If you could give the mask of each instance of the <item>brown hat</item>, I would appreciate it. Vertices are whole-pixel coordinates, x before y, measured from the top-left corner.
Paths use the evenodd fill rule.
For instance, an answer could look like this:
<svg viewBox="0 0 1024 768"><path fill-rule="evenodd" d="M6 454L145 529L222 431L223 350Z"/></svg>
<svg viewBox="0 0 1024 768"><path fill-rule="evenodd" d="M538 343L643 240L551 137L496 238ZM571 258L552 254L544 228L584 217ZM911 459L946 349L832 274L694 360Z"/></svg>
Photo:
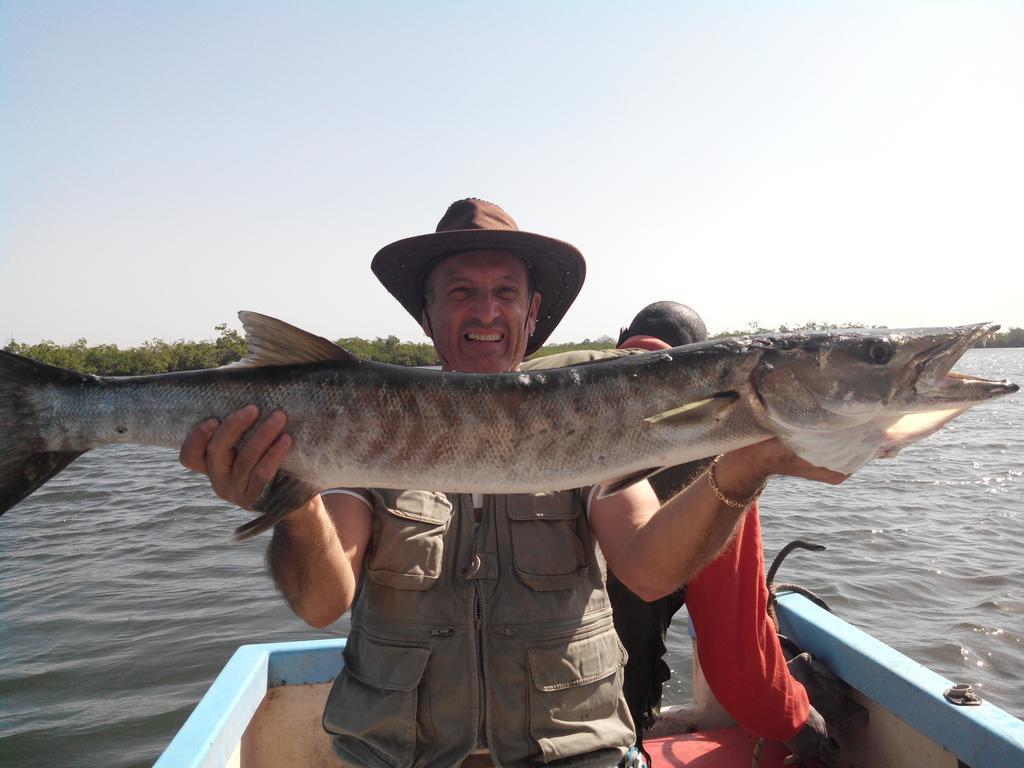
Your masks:
<svg viewBox="0 0 1024 768"><path fill-rule="evenodd" d="M536 327L526 349L527 356L539 349L553 331L577 296L585 279L586 267L582 254L573 246L563 241L519 230L514 220L498 206L475 197L454 202L442 217L434 233L402 239L384 247L374 257L371 264L373 272L387 289L419 323L423 317L423 281L436 262L444 257L471 250L499 250L515 255L527 264L541 298Z"/></svg>

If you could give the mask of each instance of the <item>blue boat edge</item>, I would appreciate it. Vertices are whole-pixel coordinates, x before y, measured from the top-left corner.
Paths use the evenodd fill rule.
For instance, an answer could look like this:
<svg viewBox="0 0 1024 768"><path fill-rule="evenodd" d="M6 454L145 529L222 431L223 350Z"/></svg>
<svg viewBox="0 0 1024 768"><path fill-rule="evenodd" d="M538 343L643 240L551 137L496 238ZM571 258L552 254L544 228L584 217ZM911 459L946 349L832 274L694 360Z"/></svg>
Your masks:
<svg viewBox="0 0 1024 768"><path fill-rule="evenodd" d="M153 768L222 768L232 764L232 759L252 718L270 689L281 686L326 683L334 679L343 667L342 653L346 644L346 638L243 645L235 651L155 764Z"/></svg>

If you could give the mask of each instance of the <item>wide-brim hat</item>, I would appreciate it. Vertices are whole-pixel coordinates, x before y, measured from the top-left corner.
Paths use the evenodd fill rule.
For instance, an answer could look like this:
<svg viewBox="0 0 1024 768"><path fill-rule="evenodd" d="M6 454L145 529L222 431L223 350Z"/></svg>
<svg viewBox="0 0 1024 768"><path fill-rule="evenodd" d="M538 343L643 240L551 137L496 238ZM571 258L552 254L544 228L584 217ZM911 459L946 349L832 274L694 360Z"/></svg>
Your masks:
<svg viewBox="0 0 1024 768"><path fill-rule="evenodd" d="M423 281L436 262L447 256L474 250L496 250L510 253L523 260L530 270L537 291L541 296L535 331L529 339L525 353L529 355L541 347L561 320L577 296L585 279L586 267L582 254L572 244L545 236L520 230L513 219L501 208L484 200L469 198L452 203L441 219L435 232L399 240L384 247L373 258L371 268L380 281L419 324L423 318Z"/></svg>

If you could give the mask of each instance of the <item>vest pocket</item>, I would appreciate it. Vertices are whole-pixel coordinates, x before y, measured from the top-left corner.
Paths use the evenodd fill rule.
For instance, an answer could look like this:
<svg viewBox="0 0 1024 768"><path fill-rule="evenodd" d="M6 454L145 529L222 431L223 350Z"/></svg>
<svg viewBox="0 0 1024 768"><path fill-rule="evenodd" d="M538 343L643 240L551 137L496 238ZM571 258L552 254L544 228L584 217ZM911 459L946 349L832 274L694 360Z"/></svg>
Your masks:
<svg viewBox="0 0 1024 768"><path fill-rule="evenodd" d="M424 590L433 585L440 575L443 561L443 538L452 518L452 504L443 494L424 491L393 491L381 490L374 492L374 526L371 551L367 561L367 578L372 582L396 589Z"/></svg>
<svg viewBox="0 0 1024 768"><path fill-rule="evenodd" d="M578 529L582 522L583 506L574 492L509 497L508 511L514 567L521 581L536 591L550 591L574 588L587 572L586 557Z"/></svg>
<svg viewBox="0 0 1024 768"><path fill-rule="evenodd" d="M420 704L418 690L430 653L430 648L385 645L356 629L349 637L344 652L345 663L330 692L323 716L323 728L335 736L336 745L360 764L398 768L412 765L417 739L418 724L431 722L425 701ZM422 733L426 737L432 740L432 734Z"/></svg>
<svg viewBox="0 0 1024 768"><path fill-rule="evenodd" d="M612 627L600 634L551 646L528 649L528 661L531 687L528 693L531 736L539 746L545 762L616 746L629 746L634 738L621 690L621 678L627 655Z"/></svg>

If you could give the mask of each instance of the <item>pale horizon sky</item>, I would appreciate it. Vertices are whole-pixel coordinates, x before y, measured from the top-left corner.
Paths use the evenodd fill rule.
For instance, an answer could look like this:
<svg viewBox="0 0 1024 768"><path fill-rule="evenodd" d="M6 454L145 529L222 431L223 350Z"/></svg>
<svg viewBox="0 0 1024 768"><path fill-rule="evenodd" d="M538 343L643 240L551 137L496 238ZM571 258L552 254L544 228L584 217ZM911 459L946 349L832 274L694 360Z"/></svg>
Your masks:
<svg viewBox="0 0 1024 768"><path fill-rule="evenodd" d="M0 2L0 347L9 340L138 344L148 339L211 339L219 322L238 328L237 309L258 310L329 338L388 336L425 341L417 325L372 277L368 260L385 243L433 230L450 201L473 195L497 202L525 229L570 241L588 258L588 282L551 341L613 336L645 303L668 298L692 305L716 331L817 321L907 327L995 321L1006 327L1024 327L1024 2L563 3L129 2Z"/></svg>

